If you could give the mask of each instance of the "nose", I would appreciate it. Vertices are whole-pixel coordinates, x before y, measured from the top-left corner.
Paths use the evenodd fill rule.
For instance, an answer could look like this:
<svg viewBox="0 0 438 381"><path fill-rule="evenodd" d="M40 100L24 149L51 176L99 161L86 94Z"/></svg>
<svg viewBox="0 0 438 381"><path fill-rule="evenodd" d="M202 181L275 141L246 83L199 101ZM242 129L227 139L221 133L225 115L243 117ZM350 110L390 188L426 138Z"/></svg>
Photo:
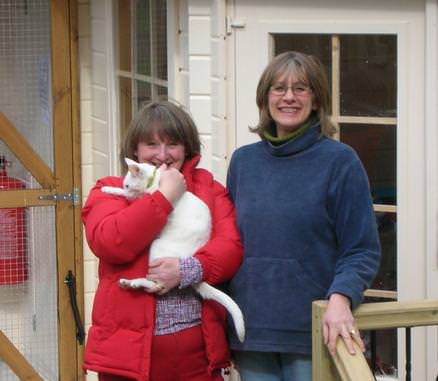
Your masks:
<svg viewBox="0 0 438 381"><path fill-rule="evenodd" d="M295 95L291 86L288 86L284 95L283 94L283 99L286 100L290 100L294 99Z"/></svg>
<svg viewBox="0 0 438 381"><path fill-rule="evenodd" d="M159 147L157 154L157 158L162 162L163 162L167 159L168 155L167 145L165 144L160 144Z"/></svg>

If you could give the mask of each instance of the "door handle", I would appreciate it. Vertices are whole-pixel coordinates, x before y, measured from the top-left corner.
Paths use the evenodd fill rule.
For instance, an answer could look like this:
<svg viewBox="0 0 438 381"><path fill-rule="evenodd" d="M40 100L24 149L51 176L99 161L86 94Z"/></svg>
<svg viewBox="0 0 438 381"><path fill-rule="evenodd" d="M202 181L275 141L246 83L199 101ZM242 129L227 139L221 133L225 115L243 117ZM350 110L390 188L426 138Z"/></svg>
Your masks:
<svg viewBox="0 0 438 381"><path fill-rule="evenodd" d="M76 337L78 341L82 346L85 338L85 331L81 320L76 298L76 280L71 270L69 270L64 282L67 285L69 292L70 303L72 310L76 326Z"/></svg>

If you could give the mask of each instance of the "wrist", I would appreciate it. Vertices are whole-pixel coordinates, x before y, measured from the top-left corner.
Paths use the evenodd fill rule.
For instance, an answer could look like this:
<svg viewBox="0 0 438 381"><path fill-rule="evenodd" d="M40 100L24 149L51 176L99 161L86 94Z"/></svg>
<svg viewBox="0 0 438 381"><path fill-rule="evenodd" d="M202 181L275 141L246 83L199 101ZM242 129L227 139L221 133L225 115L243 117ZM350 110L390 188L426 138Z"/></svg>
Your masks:
<svg viewBox="0 0 438 381"><path fill-rule="evenodd" d="M181 278L179 288L183 288L202 281L202 268L199 261L193 257L189 257L185 258L179 258L179 267Z"/></svg>
<svg viewBox="0 0 438 381"><path fill-rule="evenodd" d="M342 294L338 293L334 293L329 296L329 302L341 303L344 304L350 308L351 308L351 302L350 298Z"/></svg>

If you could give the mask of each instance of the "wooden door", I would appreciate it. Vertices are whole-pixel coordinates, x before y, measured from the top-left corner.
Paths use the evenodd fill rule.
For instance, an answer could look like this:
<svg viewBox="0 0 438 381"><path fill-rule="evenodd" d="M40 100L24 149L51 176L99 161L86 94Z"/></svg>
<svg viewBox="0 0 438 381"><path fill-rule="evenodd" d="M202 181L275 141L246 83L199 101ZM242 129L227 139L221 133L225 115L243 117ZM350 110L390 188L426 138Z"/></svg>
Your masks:
<svg viewBox="0 0 438 381"><path fill-rule="evenodd" d="M81 371L83 331L83 301L82 238L79 214L80 210L80 140L78 115L77 44L77 2L73 0L28 0L24 2L6 2L0 9L0 86L2 90L0 97L0 347L0 378L5 381L18 379L76 381L84 378Z"/></svg>

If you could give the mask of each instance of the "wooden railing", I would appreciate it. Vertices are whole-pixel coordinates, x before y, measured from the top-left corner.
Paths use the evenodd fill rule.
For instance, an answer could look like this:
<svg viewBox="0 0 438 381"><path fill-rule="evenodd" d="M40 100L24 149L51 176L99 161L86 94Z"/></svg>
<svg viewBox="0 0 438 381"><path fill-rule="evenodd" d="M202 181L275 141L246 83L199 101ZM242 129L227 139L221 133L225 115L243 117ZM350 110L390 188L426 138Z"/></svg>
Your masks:
<svg viewBox="0 0 438 381"><path fill-rule="evenodd" d="M375 381L374 376L363 354L357 346L355 355L349 354L342 340L338 339L337 348L337 355L332 358L323 343L322 326L322 318L327 306L327 301L315 301L312 307L313 334L312 341L313 351L312 355L313 371L313 381ZM354 314L357 325L360 330L373 330L438 325L438 300L425 300L414 302L388 302L363 304L356 310Z"/></svg>

